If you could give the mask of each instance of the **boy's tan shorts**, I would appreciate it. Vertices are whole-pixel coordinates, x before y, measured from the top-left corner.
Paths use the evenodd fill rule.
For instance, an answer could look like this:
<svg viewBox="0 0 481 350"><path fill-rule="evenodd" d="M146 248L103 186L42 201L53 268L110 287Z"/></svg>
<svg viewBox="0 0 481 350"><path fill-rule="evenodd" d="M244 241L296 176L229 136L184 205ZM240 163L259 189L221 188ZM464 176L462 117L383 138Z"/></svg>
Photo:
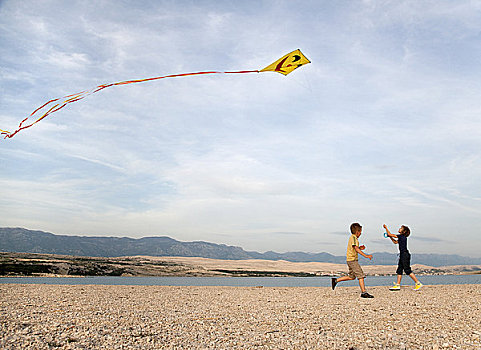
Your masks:
<svg viewBox="0 0 481 350"><path fill-rule="evenodd" d="M347 264L349 268L349 271L348 276L353 279L357 278L358 279L366 278L364 277L366 276L364 273L358 261L356 260L354 261L347 261Z"/></svg>

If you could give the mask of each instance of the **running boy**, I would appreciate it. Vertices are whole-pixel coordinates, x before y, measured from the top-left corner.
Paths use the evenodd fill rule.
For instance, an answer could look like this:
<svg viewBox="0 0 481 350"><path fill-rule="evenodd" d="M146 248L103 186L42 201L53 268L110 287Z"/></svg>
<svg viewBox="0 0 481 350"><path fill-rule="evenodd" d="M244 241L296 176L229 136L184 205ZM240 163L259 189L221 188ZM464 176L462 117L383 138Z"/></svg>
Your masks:
<svg viewBox="0 0 481 350"><path fill-rule="evenodd" d="M397 283L388 289L395 291L400 290L400 288L403 271L412 278L415 283L414 290L418 290L422 288L423 285L421 284L412 271L410 264L411 255L407 247L407 239L410 234L410 229L406 226L401 226L399 230L399 235L391 234L389 230L385 224L383 226L386 231L387 236L389 237L394 244L398 244L400 253L399 258L398 267L396 271L397 275Z"/></svg>
<svg viewBox="0 0 481 350"><path fill-rule="evenodd" d="M362 251L366 247L363 245L359 246L358 238L362 235L362 226L358 223L353 223L350 227L351 235L349 239L347 248L346 261L349 268L349 272L347 276L345 276L338 278L333 278L331 279L333 291L338 283L344 281L353 280L357 278L358 280L361 291L361 298L375 298L368 293L367 293L364 282L365 275L361 267L358 262L358 254L360 254L366 258L372 260L372 255L367 255Z"/></svg>

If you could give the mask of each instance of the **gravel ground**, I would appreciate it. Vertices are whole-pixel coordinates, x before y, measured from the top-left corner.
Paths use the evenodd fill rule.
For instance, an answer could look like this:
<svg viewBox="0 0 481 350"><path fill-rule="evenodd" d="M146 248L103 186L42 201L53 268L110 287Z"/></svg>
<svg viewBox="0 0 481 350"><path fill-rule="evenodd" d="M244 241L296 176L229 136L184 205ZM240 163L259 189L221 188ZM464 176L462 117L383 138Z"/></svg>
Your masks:
<svg viewBox="0 0 481 350"><path fill-rule="evenodd" d="M375 299L360 299L359 288L338 286L335 291L326 288L198 287L134 286L103 286L33 285L1 284L0 289L0 348L5 349L481 349L481 285L427 286L415 293L410 285L395 293L384 287L367 288Z"/></svg>

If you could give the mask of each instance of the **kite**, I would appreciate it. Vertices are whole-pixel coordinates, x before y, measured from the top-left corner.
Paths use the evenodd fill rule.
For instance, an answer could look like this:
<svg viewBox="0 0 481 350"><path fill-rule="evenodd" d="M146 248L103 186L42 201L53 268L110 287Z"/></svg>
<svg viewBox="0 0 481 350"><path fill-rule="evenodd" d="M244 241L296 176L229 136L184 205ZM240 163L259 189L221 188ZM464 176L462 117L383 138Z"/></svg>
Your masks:
<svg viewBox="0 0 481 350"><path fill-rule="evenodd" d="M83 91L65 96L61 98L52 99L36 109L26 118L21 121L17 129L12 132L0 129L0 134L4 135L4 139L14 137L17 133L34 125L51 114L58 111L66 106L67 104L79 101L90 95L110 87L145 82L169 78L192 76L211 74L233 74L256 73L271 71L280 73L286 75L301 66L312 62L303 55L303 53L298 49L287 54L263 69L259 70L227 71L206 71L198 72L167 75L143 79L131 80L99 85L92 89ZM31 118L35 120L30 121Z"/></svg>

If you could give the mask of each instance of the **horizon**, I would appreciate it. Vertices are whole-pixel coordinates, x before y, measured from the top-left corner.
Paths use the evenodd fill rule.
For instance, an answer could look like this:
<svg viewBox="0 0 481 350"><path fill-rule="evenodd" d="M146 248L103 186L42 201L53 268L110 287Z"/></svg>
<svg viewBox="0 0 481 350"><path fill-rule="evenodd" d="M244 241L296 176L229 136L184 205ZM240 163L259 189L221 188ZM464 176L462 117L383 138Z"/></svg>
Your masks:
<svg viewBox="0 0 481 350"><path fill-rule="evenodd" d="M56 234L56 233L39 230L30 229L23 227L0 227L0 229L4 228L9 229L20 229L29 231L40 232L51 234L57 236L78 237L82 238L86 237L91 238L125 238L134 240L138 240L148 238L167 238L183 243L205 243L217 245L225 245L231 247L240 248L248 253L251 252L264 254L270 252L278 254L297 253L311 254L314 255L319 254L326 253L335 257L341 257L346 254L337 255L328 251L319 251L315 252L303 251L280 251L270 250L262 251L248 250L241 246L229 245L223 243L219 243L211 241L201 240L188 241L184 240L180 240L167 235L159 235L138 237L134 238L126 236L105 236L74 235ZM477 259L481 258L467 255L453 254L428 253L422 252L417 252L414 254L430 255L428 254L437 255L450 255L463 257L468 258ZM372 254L397 254L397 251L373 251ZM398 262L393 261L394 266ZM376 260L373 258L372 263Z"/></svg>
<svg viewBox="0 0 481 350"><path fill-rule="evenodd" d="M383 238L383 223L394 233L403 224L411 228L410 251L480 257L477 228L481 210L481 173L480 64L481 4L465 0L453 2L403 1L389 2L275 1L113 1L93 2L52 0L47 2L4 0L0 4L0 130L15 130L20 122L45 102L107 83L189 72L259 70L297 48L312 62L285 76L270 71L258 74L200 75L112 87L69 105L10 139L0 139L1 226L24 226L65 235L107 236L117 234L133 238L161 232L184 241L206 240L254 251L329 251L338 256L344 255L350 223L359 222L364 228L360 240L368 253L380 250L397 251L397 247Z"/></svg>

